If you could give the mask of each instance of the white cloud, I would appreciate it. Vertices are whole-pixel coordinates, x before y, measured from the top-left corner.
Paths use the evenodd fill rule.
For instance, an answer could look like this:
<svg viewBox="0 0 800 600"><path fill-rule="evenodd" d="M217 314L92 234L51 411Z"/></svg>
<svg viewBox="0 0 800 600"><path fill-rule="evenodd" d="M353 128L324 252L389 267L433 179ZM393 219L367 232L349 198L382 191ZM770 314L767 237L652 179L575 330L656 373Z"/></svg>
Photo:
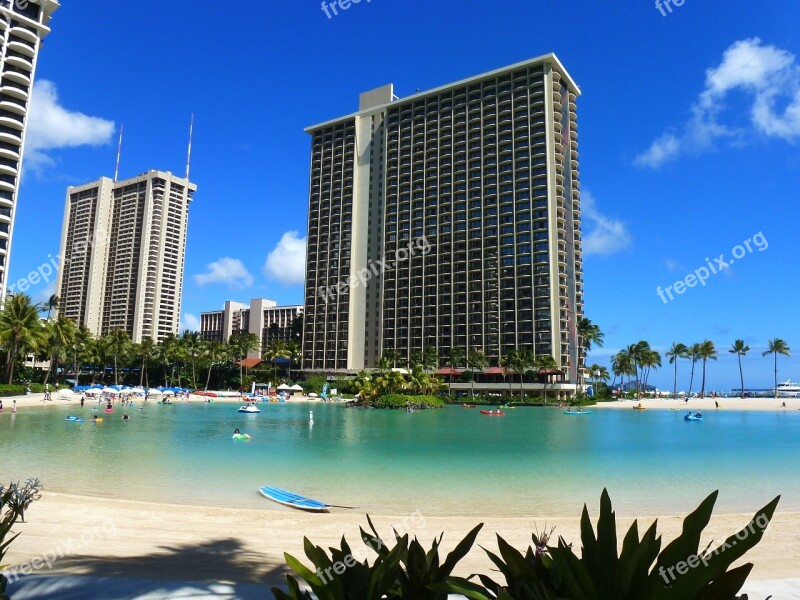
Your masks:
<svg viewBox="0 0 800 600"><path fill-rule="evenodd" d="M583 238L583 255L588 256L594 254L607 256L623 250L631 244L631 237L624 222L605 216L599 212L593 195L585 190L582 196L582 211L585 221L591 224Z"/></svg>
<svg viewBox="0 0 800 600"><path fill-rule="evenodd" d="M686 270L679 262L669 258L665 260L665 265L668 271L673 272Z"/></svg>
<svg viewBox="0 0 800 600"><path fill-rule="evenodd" d="M40 80L34 84L31 99L25 150L25 162L35 168L52 164L53 160L46 151L85 145L98 146L109 143L115 130L115 124L111 121L68 110L59 104L56 86L52 81Z"/></svg>
<svg viewBox="0 0 800 600"><path fill-rule="evenodd" d="M244 265L241 260L227 257L224 257L207 265L208 273L194 275L194 279L197 285L203 286L209 284L221 283L227 284L231 287L240 289L252 286L253 282L253 278Z"/></svg>
<svg viewBox="0 0 800 600"><path fill-rule="evenodd" d="M193 332L200 331L200 321L198 317L190 313L184 313L181 318L180 329L181 332L188 330Z"/></svg>
<svg viewBox="0 0 800 600"><path fill-rule="evenodd" d="M668 133L657 138L646 151L637 156L634 162L638 166L657 168L683 154L695 154L713 149L719 140L727 138L739 140L750 132L791 142L800 140L800 71L794 54L771 45L764 45L759 38L739 40L726 50L719 66L707 70L705 87L692 108L692 116L678 133ZM749 126L737 128L720 123L727 97L734 91L741 91L750 99ZM785 106L782 112L776 106L780 104Z"/></svg>
<svg viewBox="0 0 800 600"><path fill-rule="evenodd" d="M298 231L291 231L284 234L275 248L268 254L264 267L264 273L268 278L276 280L288 286L303 284L305 279L306 238L300 238Z"/></svg>

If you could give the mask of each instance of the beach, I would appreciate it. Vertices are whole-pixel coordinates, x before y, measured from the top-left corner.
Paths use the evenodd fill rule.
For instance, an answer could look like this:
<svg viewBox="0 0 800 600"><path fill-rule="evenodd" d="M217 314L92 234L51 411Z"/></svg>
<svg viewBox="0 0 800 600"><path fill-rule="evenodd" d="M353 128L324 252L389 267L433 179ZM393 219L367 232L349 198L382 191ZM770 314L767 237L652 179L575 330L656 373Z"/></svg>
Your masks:
<svg viewBox="0 0 800 600"><path fill-rule="evenodd" d="M641 403L646 409L666 410L673 409L688 411L709 411L718 410L715 403L719 403L719 410L754 411L795 411L800 410L800 398L715 398L708 397L704 398L689 398L688 403L682 398L644 398L640 400L622 400L610 402L600 402L593 406L592 409L631 409ZM786 407L781 407L784 402Z"/></svg>
<svg viewBox="0 0 800 600"><path fill-rule="evenodd" d="M14 528L22 534L11 547L7 562L14 568L42 557L65 554L34 572L38 575L70 574L109 577L195 581L222 581L283 585L286 571L283 553L288 552L308 563L302 548L304 535L320 547L336 546L345 534L358 559L358 526L368 529L363 512L336 510L330 514L312 514L266 507L262 510L154 504L47 493L25 513L27 522ZM580 546L579 517L554 519L506 518L495 515L484 518L462 517L428 517L409 508L407 515L371 515L382 539L390 540L392 526L418 536L427 547L438 533L445 531L443 547L447 553L479 522L486 523L472 551L459 565L456 574L464 576L477 572L489 572L490 564L479 544L493 551L497 548L495 532L521 551L531 543L531 532L555 526L555 533ZM762 542L744 557L756 565L750 579L765 581L798 577L800 513L777 513ZM700 547L713 540L719 542L747 525L752 515L717 515L712 519ZM667 542L679 534L683 517L670 515L659 518L659 531ZM640 532L653 521L652 516L639 518ZM618 519L618 533L630 526L631 519ZM597 507L589 506L592 521L596 522ZM687 505L686 514L695 507Z"/></svg>

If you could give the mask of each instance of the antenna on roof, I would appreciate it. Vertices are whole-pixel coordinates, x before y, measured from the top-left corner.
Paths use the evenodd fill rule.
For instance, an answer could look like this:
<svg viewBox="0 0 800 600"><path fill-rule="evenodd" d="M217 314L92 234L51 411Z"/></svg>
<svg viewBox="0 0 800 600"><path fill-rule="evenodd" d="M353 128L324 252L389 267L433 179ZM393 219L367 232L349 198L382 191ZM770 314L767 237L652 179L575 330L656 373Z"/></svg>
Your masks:
<svg viewBox="0 0 800 600"><path fill-rule="evenodd" d="M191 117L189 135L189 141L187 157L186 172L186 180L189 180L190 170L192 143L193 131L194 113L192 113Z"/></svg>
<svg viewBox="0 0 800 600"><path fill-rule="evenodd" d="M124 128L124 122L121 126L120 131L117 156L116 159L116 164L114 176L114 183L118 182L119 169L121 157L122 144L123 140Z"/></svg>

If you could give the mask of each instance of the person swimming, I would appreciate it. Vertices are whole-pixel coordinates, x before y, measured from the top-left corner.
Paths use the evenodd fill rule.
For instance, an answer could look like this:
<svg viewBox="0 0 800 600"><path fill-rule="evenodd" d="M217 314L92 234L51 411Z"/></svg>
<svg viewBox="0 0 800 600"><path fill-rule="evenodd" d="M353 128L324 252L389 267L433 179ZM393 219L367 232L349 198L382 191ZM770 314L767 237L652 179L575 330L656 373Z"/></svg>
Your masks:
<svg viewBox="0 0 800 600"><path fill-rule="evenodd" d="M240 431L239 428L236 428L234 431L234 435L240 435Z"/></svg>
<svg viewBox="0 0 800 600"><path fill-rule="evenodd" d="M129 420L130 418L128 414L129 413L125 413L122 418L122 420Z"/></svg>

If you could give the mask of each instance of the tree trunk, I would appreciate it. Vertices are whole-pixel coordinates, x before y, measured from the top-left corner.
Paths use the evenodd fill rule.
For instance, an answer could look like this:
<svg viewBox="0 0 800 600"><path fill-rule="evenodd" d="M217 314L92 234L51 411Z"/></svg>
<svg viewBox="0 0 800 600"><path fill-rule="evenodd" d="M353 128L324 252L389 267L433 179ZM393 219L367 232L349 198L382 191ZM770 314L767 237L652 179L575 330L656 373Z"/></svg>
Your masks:
<svg viewBox="0 0 800 600"><path fill-rule="evenodd" d="M140 373L140 382L139 387L142 387L144 377L145 369L145 361L143 357L142 364L142 365Z"/></svg>
<svg viewBox="0 0 800 600"><path fill-rule="evenodd" d="M209 365L205 387L205 391L207 391L210 383L211 374L213 366L213 363Z"/></svg>
<svg viewBox="0 0 800 600"><path fill-rule="evenodd" d="M14 362L16 357L17 345L16 340L9 349L7 353L6 375L8 384L11 385L13 382Z"/></svg>
<svg viewBox="0 0 800 600"><path fill-rule="evenodd" d="M115 354L114 359L114 375L115 385L118 385L118 380L117 361L117 357Z"/></svg>
<svg viewBox="0 0 800 600"><path fill-rule="evenodd" d="M675 360L674 373L674 384L673 395L673 399L677 397L677 380L678 360L676 356Z"/></svg>
<svg viewBox="0 0 800 600"><path fill-rule="evenodd" d="M774 355L774 395L776 400L778 398L777 385L778 381L777 374L778 370L777 369L777 352L775 352Z"/></svg>
<svg viewBox="0 0 800 600"><path fill-rule="evenodd" d="M702 388L701 386L701 398L705 399L706 372L706 364L707 362L705 358L703 361Z"/></svg>
<svg viewBox="0 0 800 600"><path fill-rule="evenodd" d="M741 397L744 397L744 392L743 373L741 359L741 354L738 354L739 367L740 371L740 383L741 387L740 391L741 393Z"/></svg>

